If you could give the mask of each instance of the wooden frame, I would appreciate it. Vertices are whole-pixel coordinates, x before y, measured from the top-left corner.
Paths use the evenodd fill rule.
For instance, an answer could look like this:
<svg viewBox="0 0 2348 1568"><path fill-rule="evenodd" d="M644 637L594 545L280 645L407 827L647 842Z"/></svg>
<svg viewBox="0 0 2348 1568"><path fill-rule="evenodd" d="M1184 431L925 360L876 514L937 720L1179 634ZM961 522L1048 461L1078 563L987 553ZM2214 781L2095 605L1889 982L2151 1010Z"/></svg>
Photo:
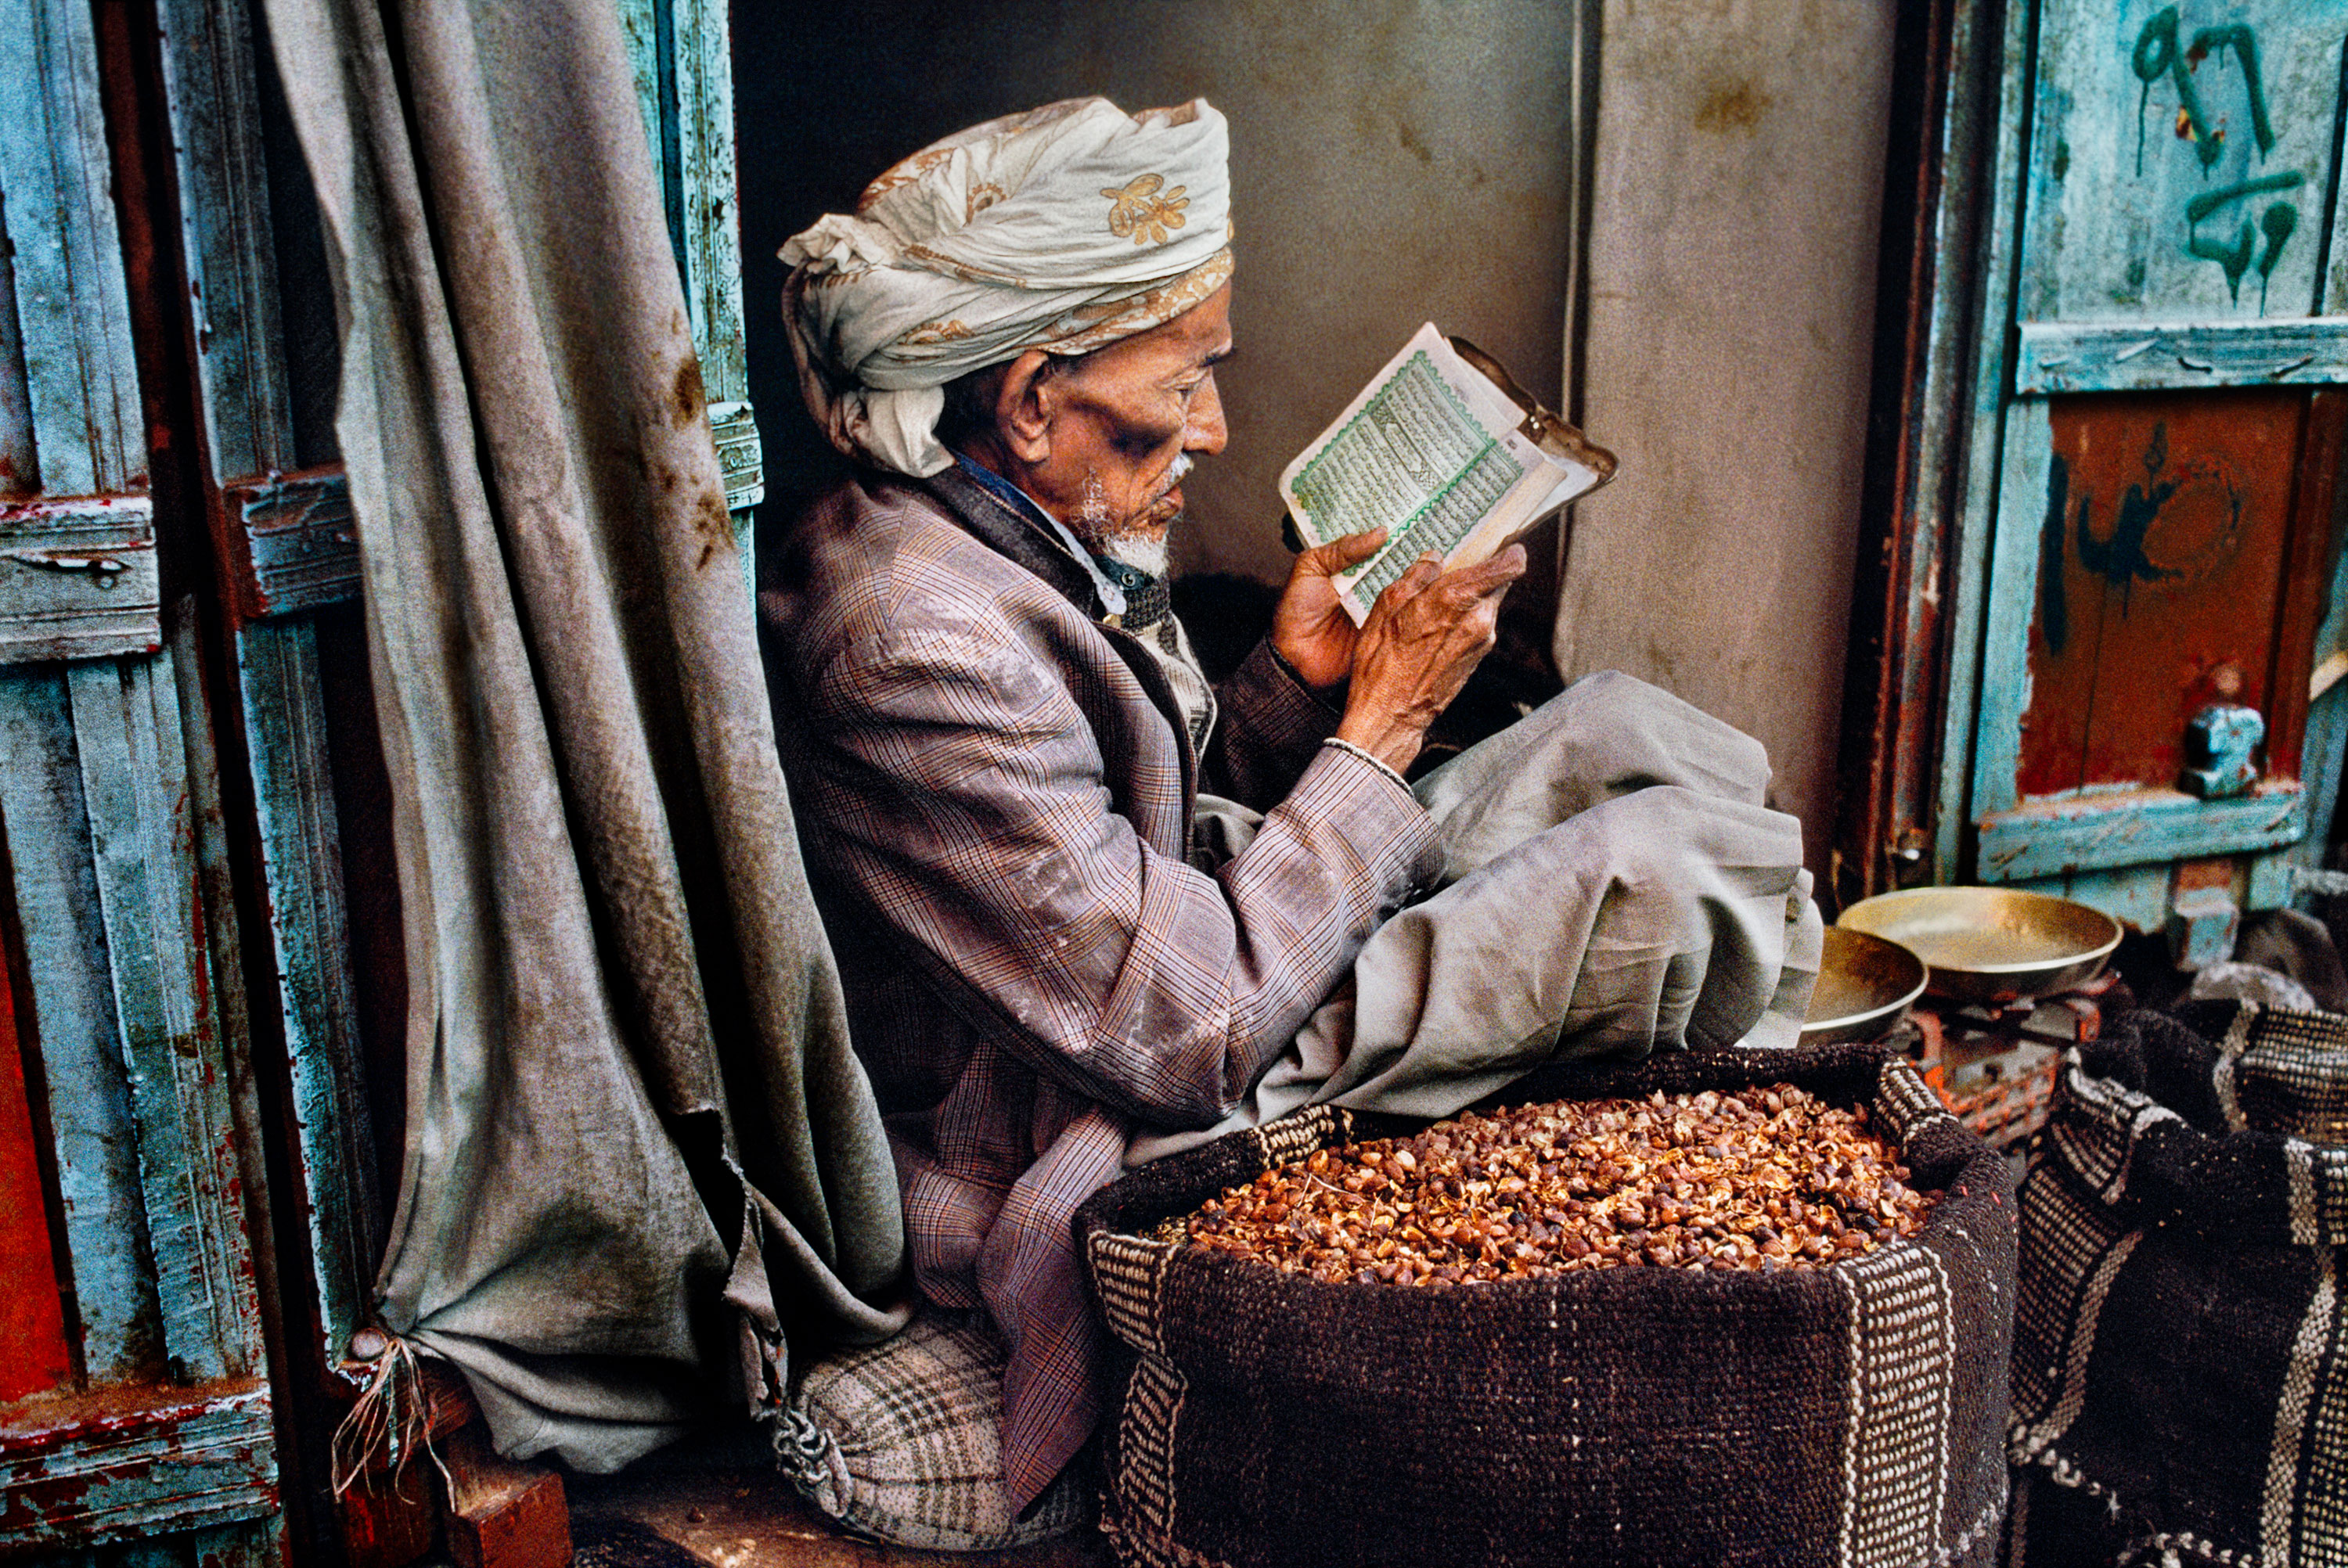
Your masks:
<svg viewBox="0 0 2348 1568"><path fill-rule="evenodd" d="M2013 797L2014 743L2029 692L2025 660L2047 457L2046 393L2322 383L2348 378L2340 313L2271 323L2019 321L2028 189L2060 150L2032 145L2040 42L2032 0L1942 0L1912 16L1902 32L1896 100L1919 104L1916 122L1897 131L1886 227L1874 446L1845 712L1843 804L1838 826L1834 893L1843 903L1900 885L2003 879L2085 898L2143 927L2165 921L2176 861L2239 856L2239 895L2250 908L2290 901L2291 866L2319 862L2330 834L2348 723L2338 688L2314 699L2278 687L2277 728L2302 727L2301 774L2234 802L2209 803L2165 790L2039 803ZM2323 573L2334 521L2305 510L2293 520L2292 574ZM2348 633L2338 607L2348 576L2333 568L2333 613L2322 627L2279 627L2277 647L2333 651ZM2322 236L2324 256L2338 255L2348 212L2335 199L2345 126L2333 125L2332 217ZM2336 444L2329 436L2309 461L2336 468ZM2336 284L2322 299L2329 313L2348 308Z"/></svg>

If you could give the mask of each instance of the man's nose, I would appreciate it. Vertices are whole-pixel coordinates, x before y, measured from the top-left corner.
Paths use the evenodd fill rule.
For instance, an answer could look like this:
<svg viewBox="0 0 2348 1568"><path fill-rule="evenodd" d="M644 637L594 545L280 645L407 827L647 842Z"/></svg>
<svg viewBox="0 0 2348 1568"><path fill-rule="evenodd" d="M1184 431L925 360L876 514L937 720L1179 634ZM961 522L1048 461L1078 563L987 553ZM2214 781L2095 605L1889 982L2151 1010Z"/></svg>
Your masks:
<svg viewBox="0 0 2348 1568"><path fill-rule="evenodd" d="M1227 445L1227 430L1219 390L1213 374L1210 371L1193 394L1183 435L1183 450L1212 456L1220 453Z"/></svg>

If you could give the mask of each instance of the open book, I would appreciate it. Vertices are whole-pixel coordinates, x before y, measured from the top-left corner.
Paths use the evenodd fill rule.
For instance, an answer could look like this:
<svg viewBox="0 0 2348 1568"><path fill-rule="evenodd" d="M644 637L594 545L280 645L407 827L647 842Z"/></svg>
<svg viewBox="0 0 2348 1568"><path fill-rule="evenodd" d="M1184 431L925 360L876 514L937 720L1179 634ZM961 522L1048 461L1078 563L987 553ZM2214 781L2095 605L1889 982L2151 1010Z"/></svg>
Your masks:
<svg viewBox="0 0 2348 1568"><path fill-rule="evenodd" d="M1616 459L1523 392L1501 366L1464 340L1445 337L1431 324L1424 325L1345 409L1282 473L1280 490L1307 547L1377 527L1388 529L1387 541L1371 559L1334 579L1347 610L1358 623L1380 592L1429 549L1440 553L1447 569L1475 564L1563 505L1607 482Z"/></svg>

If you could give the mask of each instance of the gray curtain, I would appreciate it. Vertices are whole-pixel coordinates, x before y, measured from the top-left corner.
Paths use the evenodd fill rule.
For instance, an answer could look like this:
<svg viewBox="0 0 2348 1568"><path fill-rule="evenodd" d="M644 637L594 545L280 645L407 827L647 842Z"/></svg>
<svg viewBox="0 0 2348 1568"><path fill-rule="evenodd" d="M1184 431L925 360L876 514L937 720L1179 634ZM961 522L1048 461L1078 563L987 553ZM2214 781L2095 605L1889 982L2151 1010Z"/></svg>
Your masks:
<svg viewBox="0 0 2348 1568"><path fill-rule="evenodd" d="M393 787L410 994L405 1172L377 1294L386 1327L464 1369L506 1454L554 1451L583 1470L613 1469L728 1400L772 1395L786 1339L876 1339L902 1321L887 1299L902 1266L901 1215L878 1112L848 1043L835 970L805 885L688 325L613 0L266 0L273 45L324 215L345 337L339 428L357 516L378 718Z"/></svg>

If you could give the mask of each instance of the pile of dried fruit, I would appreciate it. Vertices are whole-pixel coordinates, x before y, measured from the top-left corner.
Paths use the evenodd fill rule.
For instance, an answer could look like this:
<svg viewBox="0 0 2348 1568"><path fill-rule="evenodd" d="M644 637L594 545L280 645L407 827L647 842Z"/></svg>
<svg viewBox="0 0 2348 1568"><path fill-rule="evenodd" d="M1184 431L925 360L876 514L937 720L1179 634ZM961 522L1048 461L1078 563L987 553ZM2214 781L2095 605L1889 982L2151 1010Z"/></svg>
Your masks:
<svg viewBox="0 0 2348 1568"><path fill-rule="evenodd" d="M1746 1091L1551 1103L1438 1122L1419 1134L1322 1150L1225 1193L1160 1233L1330 1282L1354 1281L1437 1286L1638 1265L1717 1270L1821 1266L1921 1230L1932 1198L1910 1188L1896 1150L1865 1128L1865 1110L1843 1111L1786 1084Z"/></svg>

